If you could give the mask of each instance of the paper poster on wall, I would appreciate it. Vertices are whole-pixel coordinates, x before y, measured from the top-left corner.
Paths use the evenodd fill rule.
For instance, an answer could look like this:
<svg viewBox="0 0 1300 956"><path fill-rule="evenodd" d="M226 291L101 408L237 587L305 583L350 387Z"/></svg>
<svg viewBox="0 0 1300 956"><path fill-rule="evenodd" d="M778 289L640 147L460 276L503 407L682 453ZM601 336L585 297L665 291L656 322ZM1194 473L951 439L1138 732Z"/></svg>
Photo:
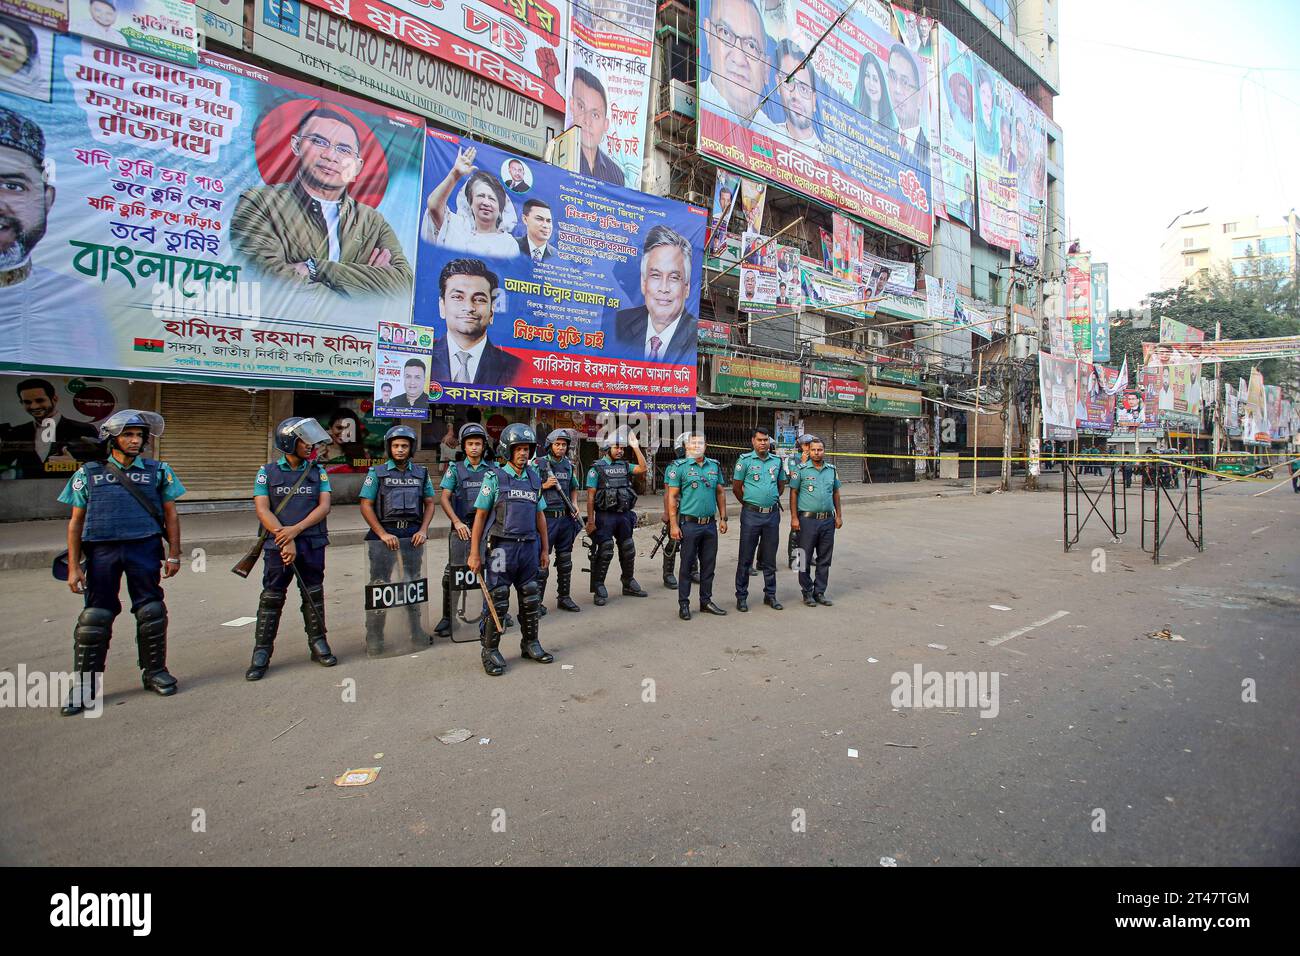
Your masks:
<svg viewBox="0 0 1300 956"><path fill-rule="evenodd" d="M428 392L430 377L433 337L429 329L381 320L378 324L376 341L373 415L383 418L398 418L428 421L430 416Z"/></svg>

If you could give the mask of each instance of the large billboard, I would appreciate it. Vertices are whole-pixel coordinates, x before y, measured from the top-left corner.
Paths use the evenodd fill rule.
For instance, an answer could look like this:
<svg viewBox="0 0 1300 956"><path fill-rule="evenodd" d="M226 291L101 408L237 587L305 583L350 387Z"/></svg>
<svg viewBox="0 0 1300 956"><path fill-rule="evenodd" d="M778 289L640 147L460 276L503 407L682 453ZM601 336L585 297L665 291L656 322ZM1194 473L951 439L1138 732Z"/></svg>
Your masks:
<svg viewBox="0 0 1300 956"><path fill-rule="evenodd" d="M431 128L427 133L414 323L434 328L430 401L463 404L510 405L578 411L693 412L696 392L696 348L707 210L608 184Z"/></svg>
<svg viewBox="0 0 1300 956"><path fill-rule="evenodd" d="M975 94L975 142L979 222L979 234L988 244L1009 250L1018 247L1020 236L1018 182L1018 163L1014 143L1015 111L1015 88L975 54L970 53Z"/></svg>
<svg viewBox="0 0 1300 956"><path fill-rule="evenodd" d="M1039 352L1040 396L1044 438L1055 440L1073 440L1077 435L1077 422L1081 411L1078 384L1079 362L1073 358L1064 358Z"/></svg>
<svg viewBox="0 0 1300 956"><path fill-rule="evenodd" d="M572 43L569 49L567 83L568 96L565 129L576 126L582 129L579 171L615 185L640 188L644 157L647 151L646 132L651 84L650 68L654 47L655 3L651 0L586 0L572 6Z"/></svg>
<svg viewBox="0 0 1300 956"><path fill-rule="evenodd" d="M191 66L196 65L198 44L195 0L74 0L68 0L68 30L96 42L122 47L135 53L166 58Z"/></svg>
<svg viewBox="0 0 1300 956"><path fill-rule="evenodd" d="M1032 268L1037 266L1042 253L1046 215L1047 182L1046 165L1046 115L1017 89L1015 98L1016 106L1014 138L1019 218L1019 232L1017 250L1017 261Z"/></svg>
<svg viewBox="0 0 1300 956"><path fill-rule="evenodd" d="M893 34L892 18L873 18L870 6L855 6L835 30L832 42L819 42L841 12L815 0L795 0L761 15L756 0L701 0L699 16L699 151L727 164L849 212L917 243L930 245L932 230L928 74L925 63ZM791 75L816 44L809 64Z"/></svg>
<svg viewBox="0 0 1300 956"><path fill-rule="evenodd" d="M312 5L390 37L415 50L419 50L487 78L559 112L565 109L564 73L569 3L544 0L461 0L455 3L433 0L305 0ZM298 6L300 0L280 0L287 5Z"/></svg>
<svg viewBox="0 0 1300 956"><path fill-rule="evenodd" d="M387 103L427 116L451 128L469 130L520 152L541 156L545 147L546 115L541 104L462 67L316 7L274 0L256 0L254 11L253 52L262 57Z"/></svg>
<svg viewBox="0 0 1300 956"><path fill-rule="evenodd" d="M1085 361L1092 361L1092 333L1091 262L1089 254L1070 253L1067 257L1066 290L1066 320L1072 331L1075 356Z"/></svg>
<svg viewBox="0 0 1300 956"><path fill-rule="evenodd" d="M0 285L0 367L264 386L270 382L363 387L371 382L372 344L378 314L409 314L422 156L422 124L414 118L208 54L196 69L65 36L56 39L53 102L35 113L25 100L0 92L0 177L42 200L18 207L13 228L0 231L0 254L8 260L8 281Z"/></svg>
<svg viewBox="0 0 1300 956"><path fill-rule="evenodd" d="M969 226L975 225L974 208L976 194L974 150L974 116L975 102L971 63L968 47L941 24L937 32L940 117L939 136L944 198L948 214Z"/></svg>

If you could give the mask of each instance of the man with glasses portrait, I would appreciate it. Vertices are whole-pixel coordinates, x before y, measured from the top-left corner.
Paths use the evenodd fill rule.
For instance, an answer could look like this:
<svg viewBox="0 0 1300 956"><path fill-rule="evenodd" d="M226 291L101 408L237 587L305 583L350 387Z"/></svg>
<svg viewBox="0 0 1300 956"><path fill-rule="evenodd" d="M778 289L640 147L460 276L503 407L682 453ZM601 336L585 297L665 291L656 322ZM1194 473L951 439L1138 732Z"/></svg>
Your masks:
<svg viewBox="0 0 1300 956"><path fill-rule="evenodd" d="M662 223L647 232L640 264L644 305L616 312L613 334L619 356L629 359L678 364L694 363L697 337L697 317L684 309L691 286L692 251L689 240Z"/></svg>
<svg viewBox="0 0 1300 956"><path fill-rule="evenodd" d="M752 0L712 0L711 11L701 26L709 57L707 78L701 86L700 99L704 108L732 122L776 138L782 138L780 130L760 107L771 74L768 37L758 8Z"/></svg>
<svg viewBox="0 0 1300 956"><path fill-rule="evenodd" d="M379 211L354 199L348 190L364 168L361 137L353 117L319 104L304 112L288 142L296 167L291 181L246 190L239 199L230 224L230 241L250 277L267 276L306 288L327 290L338 295L409 295L414 274L395 233Z"/></svg>

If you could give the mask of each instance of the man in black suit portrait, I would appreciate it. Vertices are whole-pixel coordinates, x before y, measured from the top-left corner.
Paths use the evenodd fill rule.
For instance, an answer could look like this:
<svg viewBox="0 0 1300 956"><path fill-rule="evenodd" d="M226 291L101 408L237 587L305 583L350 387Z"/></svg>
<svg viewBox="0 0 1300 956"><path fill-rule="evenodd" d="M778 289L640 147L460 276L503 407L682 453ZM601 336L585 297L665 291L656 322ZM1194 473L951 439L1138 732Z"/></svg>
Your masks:
<svg viewBox="0 0 1300 956"><path fill-rule="evenodd" d="M488 339L487 332L494 318L494 307L499 285L498 276L480 259L459 258L448 261L439 275L439 312L447 327L447 335L433 345L433 377L440 382L507 385L514 381L523 368L520 360L493 345Z"/></svg>
<svg viewBox="0 0 1300 956"><path fill-rule="evenodd" d="M641 258L641 290L645 305L617 312L615 319L614 339L621 353L630 358L687 365L694 361L697 336L697 317L684 309L691 284L691 267L692 251L689 241L667 225L655 225L647 234Z"/></svg>
<svg viewBox="0 0 1300 956"><path fill-rule="evenodd" d="M412 357L405 364L403 370L403 380L404 394L389 402L390 407L397 408L427 409L429 403L427 391L426 366L423 359Z"/></svg>
<svg viewBox="0 0 1300 956"><path fill-rule="evenodd" d="M94 424L66 420L58 411L58 395L53 385L45 379L29 378L19 382L16 388L17 396L33 421L5 428L3 436L3 462L0 469L21 478L68 477L59 470L47 470L46 463L69 463L86 460L92 454L98 433Z"/></svg>
<svg viewBox="0 0 1300 956"><path fill-rule="evenodd" d="M523 205L523 220L527 234L517 240L521 254L531 257L535 263L540 263L556 257L557 249L548 242L553 230L553 214L548 204L540 199L529 199Z"/></svg>

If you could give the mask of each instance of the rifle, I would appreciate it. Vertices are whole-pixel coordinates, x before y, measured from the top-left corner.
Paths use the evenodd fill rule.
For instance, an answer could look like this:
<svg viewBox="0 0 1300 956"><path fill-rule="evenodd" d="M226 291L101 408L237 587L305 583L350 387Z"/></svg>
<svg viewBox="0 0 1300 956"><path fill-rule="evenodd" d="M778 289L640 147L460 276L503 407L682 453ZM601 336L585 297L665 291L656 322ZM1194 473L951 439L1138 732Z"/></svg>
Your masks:
<svg viewBox="0 0 1300 956"><path fill-rule="evenodd" d="M675 555L677 542L672 539L670 535L670 522L664 521L658 536L653 538L654 546L649 556L652 560L662 547L665 551L666 555L671 556Z"/></svg>
<svg viewBox="0 0 1300 956"><path fill-rule="evenodd" d="M586 524L585 523L574 505L572 499L573 488L571 486L567 493L562 496L570 518L575 521L580 525ZM538 461L539 472L541 471L541 467L545 462L547 474L552 477L556 477L549 463L545 461L546 455L536 461Z"/></svg>
<svg viewBox="0 0 1300 956"><path fill-rule="evenodd" d="M242 578L247 578L256 564L262 553L269 531L262 526L256 541L238 562L230 570ZM277 517L286 505L296 494L311 467L315 466L315 460L308 460L303 472L295 482L290 491L272 513Z"/></svg>

